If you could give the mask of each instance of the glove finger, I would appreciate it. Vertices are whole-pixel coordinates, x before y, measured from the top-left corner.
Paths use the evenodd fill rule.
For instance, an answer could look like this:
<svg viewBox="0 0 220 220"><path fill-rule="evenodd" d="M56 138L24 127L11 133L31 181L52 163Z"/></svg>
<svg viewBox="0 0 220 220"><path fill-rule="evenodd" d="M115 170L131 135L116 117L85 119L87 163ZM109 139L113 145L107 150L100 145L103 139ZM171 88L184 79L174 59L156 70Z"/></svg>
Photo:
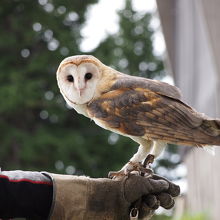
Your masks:
<svg viewBox="0 0 220 220"><path fill-rule="evenodd" d="M173 197L176 197L180 195L180 187L177 185L173 183L167 179L165 178L154 174L152 177L152 179L157 180L163 180L167 182L168 182L169 186L167 190L165 191Z"/></svg>
<svg viewBox="0 0 220 220"><path fill-rule="evenodd" d="M166 209L170 209L174 206L175 202L171 195L167 193L161 193L157 195L157 198L160 202L160 206L161 206Z"/></svg>
<svg viewBox="0 0 220 220"><path fill-rule="evenodd" d="M172 197L176 197L180 195L180 187L178 185L171 183L170 182L168 190L166 192L172 196Z"/></svg>
<svg viewBox="0 0 220 220"><path fill-rule="evenodd" d="M160 179L161 180L156 180L149 178L148 179L149 182L146 182L145 186L146 188L146 192L151 193L159 193L163 191L167 191L169 188L169 183L167 181ZM149 183L150 185L152 187L149 187Z"/></svg>
<svg viewBox="0 0 220 220"><path fill-rule="evenodd" d="M157 200L157 203L151 208L155 210L159 208L160 206L160 202L161 201Z"/></svg>
<svg viewBox="0 0 220 220"><path fill-rule="evenodd" d="M147 219L150 219L154 214L154 212L155 210L151 208L145 203L143 202L141 205L140 210L139 208L140 213L139 211L139 217L140 219L148 217Z"/></svg>
<svg viewBox="0 0 220 220"><path fill-rule="evenodd" d="M145 204L150 208L158 209L156 208L158 205L158 200L156 196L151 194L150 194L146 196L143 196L142 200L144 204Z"/></svg>

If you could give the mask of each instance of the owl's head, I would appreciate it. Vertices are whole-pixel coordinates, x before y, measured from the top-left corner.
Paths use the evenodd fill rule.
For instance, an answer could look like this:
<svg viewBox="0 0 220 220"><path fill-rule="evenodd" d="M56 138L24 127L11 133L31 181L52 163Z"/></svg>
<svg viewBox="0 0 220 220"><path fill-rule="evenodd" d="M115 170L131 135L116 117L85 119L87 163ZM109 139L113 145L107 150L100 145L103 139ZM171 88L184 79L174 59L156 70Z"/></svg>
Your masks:
<svg viewBox="0 0 220 220"><path fill-rule="evenodd" d="M69 105L72 106L71 104L84 104L89 102L95 97L96 93L96 87L98 83L102 77L102 66L105 66L99 60L92 56L88 55L79 55L77 56L72 56L67 58L62 61L57 71L57 77L58 85L63 96Z"/></svg>

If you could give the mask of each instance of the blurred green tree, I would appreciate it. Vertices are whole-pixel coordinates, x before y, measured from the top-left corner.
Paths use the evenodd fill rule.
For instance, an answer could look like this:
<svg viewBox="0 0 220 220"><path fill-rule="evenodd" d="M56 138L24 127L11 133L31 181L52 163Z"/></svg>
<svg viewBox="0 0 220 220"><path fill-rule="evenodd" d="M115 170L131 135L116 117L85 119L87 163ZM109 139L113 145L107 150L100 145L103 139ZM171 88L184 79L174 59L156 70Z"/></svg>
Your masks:
<svg viewBox="0 0 220 220"><path fill-rule="evenodd" d="M54 172L84 174L96 177L106 176L109 170L118 170L137 150L136 144L129 139L104 130L88 120L83 116L78 115L75 111L68 109L57 88L55 74L57 68L60 62L64 57L82 53L79 48L82 38L80 30L85 21L85 12L88 6L97 2L98 0L71 1L61 0L40 0L36 1L22 0L2 0L0 8L0 100L0 166L5 169L45 170ZM119 32L109 36L91 53L99 58L102 62L128 74L137 75L152 78L156 76L164 77L163 64L160 57L155 56L153 52L152 39L154 32L150 26L152 15L148 13L144 14L134 11L130 0L126 0L125 8L118 12L119 18ZM160 164L165 166L174 164L163 159ZM170 218L156 216L156 219ZM170 150L175 151L174 147Z"/></svg>
<svg viewBox="0 0 220 220"><path fill-rule="evenodd" d="M64 57L82 53L79 48L82 37L80 33L81 28L85 21L85 12L88 6L97 2L97 0L88 0L82 1L74 0L70 1L60 0L40 0L36 1L22 0L15 0L9 1L3 0L0 9L0 66L1 70L0 79L0 159L2 169L9 169L47 170L52 172L84 174L95 177L106 176L109 170L118 170L137 150L136 144L129 139L104 130L88 120L83 116L78 115L75 111L68 109L57 88L55 74L57 68L60 62ZM120 71L127 73L151 78L157 76L164 77L163 64L161 59L153 54L152 37L154 32L150 26L151 14L144 14L134 11L130 0L126 0L125 10L119 11L119 29L118 33L107 37L91 54L95 55L106 64L114 67ZM167 160L163 161L167 166Z"/></svg>
<svg viewBox="0 0 220 220"><path fill-rule="evenodd" d="M88 0L82 1L74 0L70 1L60 0L41 0L37 1L21 0L14 0L10 1L2 0L0 8L0 66L1 70L0 79L0 146L0 153L1 167L4 169L40 169L55 171L55 164L57 160L58 162L56 166L64 172L63 168L74 163L83 163L93 160L85 148L88 144L91 138L84 138L92 135L90 131L94 131L89 127L85 129L85 123L66 108L57 88L55 74L57 67L62 59L68 55L79 54L79 45L81 38L80 33L80 29L85 20L85 11L89 5L97 2L97 0ZM65 161L64 167L60 161ZM69 171L73 170L73 167L69 167Z"/></svg>
<svg viewBox="0 0 220 220"><path fill-rule="evenodd" d="M125 9L118 11L119 19L119 30L116 34L108 36L99 46L94 52L95 56L102 58L102 61L106 64L112 66L118 70L127 74L141 76L149 78L153 78L156 76L160 78L164 76L164 70L163 63L160 57L155 56L153 52L153 43L152 41L154 32L155 32L151 26L152 14L150 13L142 13L134 10L132 4L132 0L125 0Z"/></svg>
<svg viewBox="0 0 220 220"><path fill-rule="evenodd" d="M132 2L131 0L126 0L124 9L118 12L119 18L119 31L115 34L108 36L104 41L100 43L99 47L94 50L93 54L101 59L106 64L120 71L128 74L150 78L162 79L165 75L162 57L155 55L153 45L153 36L156 32L152 27L151 22L153 17L152 13L141 13L133 9ZM166 153L163 158L162 158L155 163L155 171L160 173L169 178L174 178L168 171L180 163L180 158L177 153L178 149L175 145L169 145ZM120 141L125 138L120 137L116 144L119 149L122 144L126 143L127 149L131 157L134 150L131 146L137 145L129 139L127 137L124 143ZM123 154L123 151L118 153ZM170 153L172 153L172 158L170 154Z"/></svg>

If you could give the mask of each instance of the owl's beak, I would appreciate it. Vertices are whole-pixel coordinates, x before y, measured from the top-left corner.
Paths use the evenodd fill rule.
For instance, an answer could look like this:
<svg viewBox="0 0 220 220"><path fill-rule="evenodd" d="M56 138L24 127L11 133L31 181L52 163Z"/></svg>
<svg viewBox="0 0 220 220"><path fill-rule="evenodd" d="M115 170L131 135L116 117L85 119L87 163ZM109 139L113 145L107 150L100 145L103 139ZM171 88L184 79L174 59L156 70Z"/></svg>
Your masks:
<svg viewBox="0 0 220 220"><path fill-rule="evenodd" d="M76 89L79 97L81 97L83 92L84 88L80 88L77 84Z"/></svg>
<svg viewBox="0 0 220 220"><path fill-rule="evenodd" d="M79 97L81 97L83 90L84 89L77 89Z"/></svg>
<svg viewBox="0 0 220 220"><path fill-rule="evenodd" d="M84 84L79 82L80 81L76 81L75 86L76 89L79 97L81 97L84 89L85 89L85 85Z"/></svg>

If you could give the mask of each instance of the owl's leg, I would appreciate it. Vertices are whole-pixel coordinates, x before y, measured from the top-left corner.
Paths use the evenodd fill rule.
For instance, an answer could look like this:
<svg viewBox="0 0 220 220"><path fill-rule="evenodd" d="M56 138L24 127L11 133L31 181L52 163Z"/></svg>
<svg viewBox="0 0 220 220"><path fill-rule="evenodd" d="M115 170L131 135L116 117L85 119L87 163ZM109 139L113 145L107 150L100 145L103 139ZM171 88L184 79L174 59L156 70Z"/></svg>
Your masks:
<svg viewBox="0 0 220 220"><path fill-rule="evenodd" d="M153 147L152 148L150 154L154 155L156 159L161 153L162 153L167 145L167 143L163 141L154 141Z"/></svg>
<svg viewBox="0 0 220 220"><path fill-rule="evenodd" d="M143 145L145 147L140 146L137 153L132 157L129 163L135 168L133 170L141 171L139 172L150 174L152 173L152 171L149 166L148 166L147 170L141 163L139 163L145 159L145 165L148 165L154 162L154 158L156 158L162 153L168 143L161 141L152 141L150 146L149 148L149 143L144 142Z"/></svg>
<svg viewBox="0 0 220 220"><path fill-rule="evenodd" d="M153 147L153 141L148 141L144 140L146 141L142 142L138 149L137 153L135 153L128 163L124 165L122 169L117 172L109 172L109 176L110 178L114 177L127 175L133 171L144 172L148 171L141 165L141 163L147 156L152 149Z"/></svg>

